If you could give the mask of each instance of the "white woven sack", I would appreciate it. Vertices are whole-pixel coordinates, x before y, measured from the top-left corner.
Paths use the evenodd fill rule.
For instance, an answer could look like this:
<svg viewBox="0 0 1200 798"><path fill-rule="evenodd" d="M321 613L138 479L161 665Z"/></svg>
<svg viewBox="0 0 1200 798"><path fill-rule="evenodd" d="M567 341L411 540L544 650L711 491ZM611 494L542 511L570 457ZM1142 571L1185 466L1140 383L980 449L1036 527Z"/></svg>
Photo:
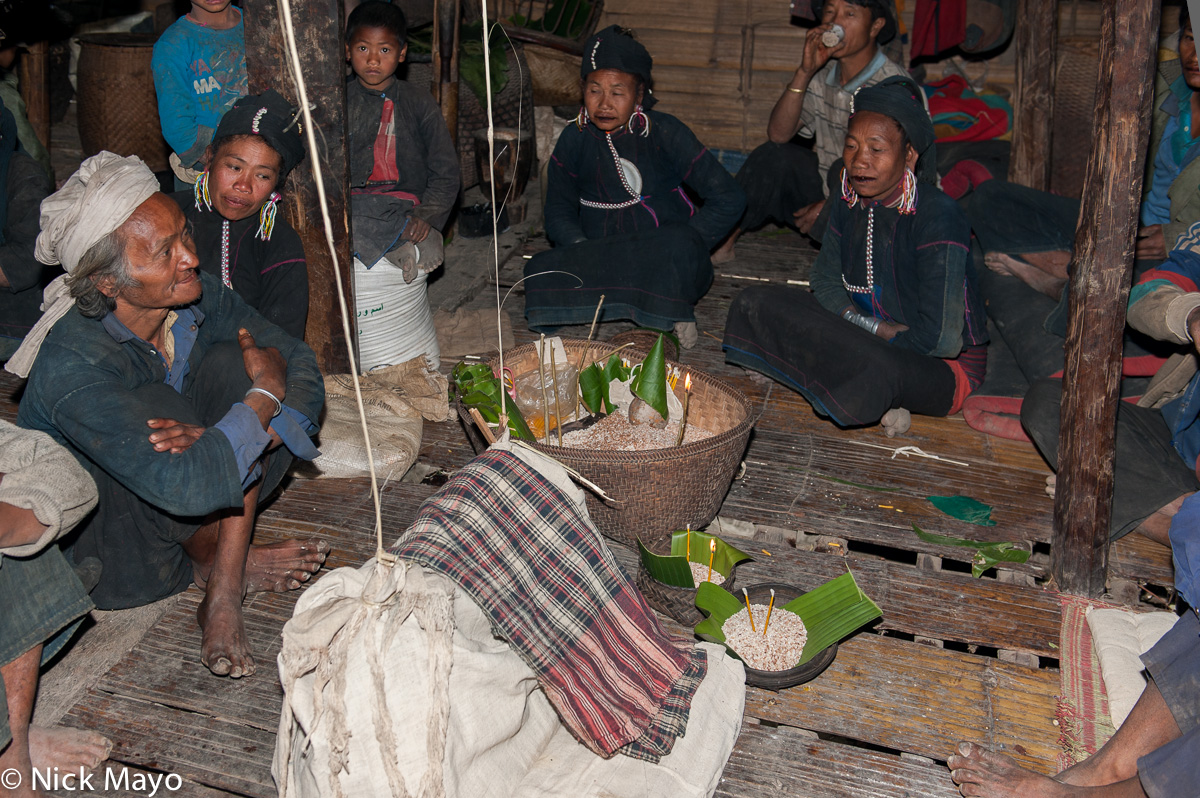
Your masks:
<svg viewBox="0 0 1200 798"><path fill-rule="evenodd" d="M370 375L359 378L377 477L384 481L402 476L415 460L421 444L423 422L421 413L396 391L379 385ZM369 475L366 447L352 383L346 375L332 375L325 380L326 392L325 415L318 438L322 456L295 471L298 476L341 478Z"/></svg>
<svg viewBox="0 0 1200 798"><path fill-rule="evenodd" d="M427 297L427 275L419 272L411 283L405 283L401 269L385 257L369 270L357 257L354 261L354 279L358 326L359 372L369 371L377 367L399 364L419 355L424 355L435 372L440 366L440 352L435 328Z"/></svg>

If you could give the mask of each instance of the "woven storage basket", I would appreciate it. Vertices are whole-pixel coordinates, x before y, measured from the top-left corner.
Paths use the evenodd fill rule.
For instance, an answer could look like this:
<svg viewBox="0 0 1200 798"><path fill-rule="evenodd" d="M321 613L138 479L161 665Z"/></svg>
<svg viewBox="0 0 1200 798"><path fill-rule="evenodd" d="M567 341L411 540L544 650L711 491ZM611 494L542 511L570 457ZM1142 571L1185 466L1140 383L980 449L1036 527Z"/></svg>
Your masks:
<svg viewBox="0 0 1200 798"><path fill-rule="evenodd" d="M683 588L667 585L652 577L639 559L639 565L636 577L636 585L652 608L671 617L687 626L694 626L706 617L695 605L697 588ZM737 566L735 565L721 587L733 593Z"/></svg>
<svg viewBox="0 0 1200 798"><path fill-rule="evenodd" d="M587 506L594 524L607 537L634 547L638 536L652 551L666 551L671 532L690 524L693 529L703 528L716 516L746 447L751 428L751 408L745 395L701 371L689 369L693 381L687 422L715 433L711 438L672 448L642 451L604 451L534 444L535 448L576 471L603 489L615 501L609 505L586 490ZM537 349L531 343L505 352L505 366L516 375L537 367ZM607 358L615 348L606 343L591 343L582 365ZM577 364L586 341L563 340L570 361ZM632 363L640 362L643 356L623 349L623 355ZM490 361L494 371L499 367L498 358ZM682 396L683 384L681 380L676 391Z"/></svg>
<svg viewBox="0 0 1200 798"><path fill-rule="evenodd" d="M167 171L170 150L162 135L151 66L154 38L150 35L122 33L99 33L80 36L81 48L79 57L77 103L78 125L83 155L88 158L104 149L123 156L135 155L140 157L152 171Z"/></svg>

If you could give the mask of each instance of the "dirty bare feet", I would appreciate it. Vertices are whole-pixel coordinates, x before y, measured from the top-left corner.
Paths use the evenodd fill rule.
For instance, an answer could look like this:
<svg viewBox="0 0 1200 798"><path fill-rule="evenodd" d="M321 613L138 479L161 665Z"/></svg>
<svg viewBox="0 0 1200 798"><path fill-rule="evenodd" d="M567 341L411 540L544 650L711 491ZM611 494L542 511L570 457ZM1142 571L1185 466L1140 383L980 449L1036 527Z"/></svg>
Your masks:
<svg viewBox="0 0 1200 798"><path fill-rule="evenodd" d="M1037 291L1057 300L1060 297L1067 279L1047 272L1025 259L1021 259L999 252L985 253L984 260L986 266L997 273L1018 278Z"/></svg>
<svg viewBox="0 0 1200 798"><path fill-rule="evenodd" d="M197 610L197 618L203 633L200 657L202 663L215 675L236 678L253 675L256 668L245 633L241 607L241 596L224 591L209 590Z"/></svg>
<svg viewBox="0 0 1200 798"><path fill-rule="evenodd" d="M249 546L245 570L245 592L284 592L297 589L319 571L331 548L328 542L317 538L286 540L271 544ZM203 590L207 590L207 579L198 566L193 573L195 583Z"/></svg>
<svg viewBox="0 0 1200 798"><path fill-rule="evenodd" d="M880 422L883 427L887 437L892 438L899 434L907 433L911 426L911 415L909 411L903 408L893 408L885 413Z"/></svg>
<svg viewBox="0 0 1200 798"><path fill-rule="evenodd" d="M96 732L61 726L48 727L30 726L29 731L29 745L30 759L34 768L41 770L50 770L57 768L62 772L91 771L108 758L113 746L112 741Z"/></svg>
<svg viewBox="0 0 1200 798"><path fill-rule="evenodd" d="M679 340L680 348L687 349L692 349L696 344L698 340L698 330L696 322L687 322L681 321L674 324L674 333Z"/></svg>
<svg viewBox="0 0 1200 798"><path fill-rule="evenodd" d="M1049 474L1045 480L1045 494L1051 498L1054 498L1056 494L1056 488L1057 478L1056 474Z"/></svg>
<svg viewBox="0 0 1200 798"><path fill-rule="evenodd" d="M1066 785L1054 779L1022 768L1010 757L990 752L973 743L960 742L957 749L957 754L948 758L947 762L953 781L958 785L962 796L977 796L981 798L1065 798L1090 794L1086 789Z"/></svg>
<svg viewBox="0 0 1200 798"><path fill-rule="evenodd" d="M744 370L746 375L751 381L757 385L764 387L770 386L775 381L763 373L746 368Z"/></svg>

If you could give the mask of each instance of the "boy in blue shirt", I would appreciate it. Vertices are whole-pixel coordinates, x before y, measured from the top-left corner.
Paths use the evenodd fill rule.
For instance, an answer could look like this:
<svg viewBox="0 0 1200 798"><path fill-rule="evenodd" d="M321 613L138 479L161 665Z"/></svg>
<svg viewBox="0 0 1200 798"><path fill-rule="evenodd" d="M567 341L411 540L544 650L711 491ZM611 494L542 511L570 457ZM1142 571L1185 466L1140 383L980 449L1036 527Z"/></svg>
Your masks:
<svg viewBox="0 0 1200 798"><path fill-rule="evenodd" d="M237 99L248 93L242 12L231 4L231 0L192 0L190 11L165 31L154 47L152 65L163 136L173 150L172 166L178 176L203 169L201 161L221 118Z"/></svg>

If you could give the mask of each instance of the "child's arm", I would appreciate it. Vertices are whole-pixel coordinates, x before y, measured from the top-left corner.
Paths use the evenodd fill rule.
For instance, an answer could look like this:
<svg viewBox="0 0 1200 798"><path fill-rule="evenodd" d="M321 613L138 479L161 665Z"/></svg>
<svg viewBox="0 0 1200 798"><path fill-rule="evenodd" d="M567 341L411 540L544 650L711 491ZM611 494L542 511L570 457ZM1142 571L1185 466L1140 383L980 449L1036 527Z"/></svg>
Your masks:
<svg viewBox="0 0 1200 798"><path fill-rule="evenodd" d="M152 65L160 120L163 136L186 168L199 168L202 157L215 132L212 127L198 125L196 92L188 68L191 56L185 40L164 34L154 46Z"/></svg>
<svg viewBox="0 0 1200 798"><path fill-rule="evenodd" d="M427 184L419 205L411 213L413 221L419 220L440 231L444 228L450 213L456 203L460 186L459 157L440 111L435 103L429 102L423 109L420 120L420 134L426 145Z"/></svg>

